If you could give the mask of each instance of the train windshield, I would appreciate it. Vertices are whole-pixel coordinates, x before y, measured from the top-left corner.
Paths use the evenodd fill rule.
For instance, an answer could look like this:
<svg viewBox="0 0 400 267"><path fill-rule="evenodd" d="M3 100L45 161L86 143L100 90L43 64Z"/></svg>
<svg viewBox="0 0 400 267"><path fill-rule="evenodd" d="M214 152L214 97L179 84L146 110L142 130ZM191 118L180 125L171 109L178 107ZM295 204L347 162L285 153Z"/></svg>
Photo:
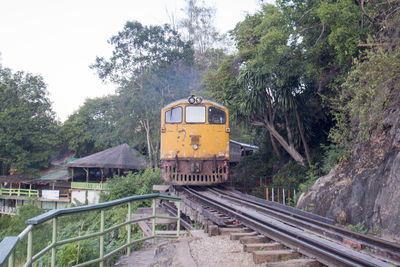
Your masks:
<svg viewBox="0 0 400 267"><path fill-rule="evenodd" d="M186 109L185 118L186 122L191 123L205 123L205 106L187 106Z"/></svg>
<svg viewBox="0 0 400 267"><path fill-rule="evenodd" d="M208 122L211 124L225 124L226 122L226 114L224 111L214 107L209 107L208 110Z"/></svg>
<svg viewBox="0 0 400 267"><path fill-rule="evenodd" d="M165 114L165 122L168 123L181 123L182 121L182 107L177 107L166 111Z"/></svg>

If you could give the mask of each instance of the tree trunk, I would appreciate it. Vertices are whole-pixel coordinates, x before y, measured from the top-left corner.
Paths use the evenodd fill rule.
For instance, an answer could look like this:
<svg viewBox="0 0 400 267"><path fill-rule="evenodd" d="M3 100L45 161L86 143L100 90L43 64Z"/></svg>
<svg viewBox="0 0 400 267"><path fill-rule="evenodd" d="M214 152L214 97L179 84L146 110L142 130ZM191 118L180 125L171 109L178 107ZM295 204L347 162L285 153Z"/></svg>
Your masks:
<svg viewBox="0 0 400 267"><path fill-rule="evenodd" d="M268 104L269 102L268 109L268 115L269 121L272 125L274 122L274 114L272 110L272 106L271 99L272 98L268 97ZM270 138L271 142L274 152L278 158L279 159L281 158L281 154L280 153L277 145L274 138L270 132Z"/></svg>
<svg viewBox="0 0 400 267"><path fill-rule="evenodd" d="M148 119L144 119L142 122L142 124L145 129L146 133L147 145L148 149L148 153L150 161L151 166L154 166L153 157L152 148L151 148L150 131L149 123Z"/></svg>
<svg viewBox="0 0 400 267"><path fill-rule="evenodd" d="M284 118L285 116L286 129L288 138L289 146L294 147L292 135L289 125L288 116L287 118L287 114L285 111Z"/></svg>
<svg viewBox="0 0 400 267"><path fill-rule="evenodd" d="M279 159L281 158L281 156L278 148L274 138L270 132L270 138L271 142L274 152Z"/></svg>
<svg viewBox="0 0 400 267"><path fill-rule="evenodd" d="M309 151L309 148L304 136L304 132L299 116L297 109L296 107L295 109L295 113L298 126L301 138L304 148L305 152L309 167L311 167L311 159Z"/></svg>
<svg viewBox="0 0 400 267"><path fill-rule="evenodd" d="M304 166L304 158L297 152L295 148L290 146L282 136L276 131L274 127L271 123L266 120L264 122L261 122L251 123L256 126L264 126L270 133L282 146L289 154L293 159L301 165Z"/></svg>

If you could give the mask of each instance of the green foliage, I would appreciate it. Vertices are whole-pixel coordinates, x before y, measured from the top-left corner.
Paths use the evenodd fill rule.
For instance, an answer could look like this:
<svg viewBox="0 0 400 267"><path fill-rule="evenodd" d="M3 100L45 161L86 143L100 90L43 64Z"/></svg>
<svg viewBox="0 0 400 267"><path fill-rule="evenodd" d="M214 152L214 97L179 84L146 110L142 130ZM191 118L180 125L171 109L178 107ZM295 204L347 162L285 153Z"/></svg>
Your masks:
<svg viewBox="0 0 400 267"><path fill-rule="evenodd" d="M273 184L277 186L296 187L297 187L299 182L303 180L307 172L305 167L302 166L293 161L288 161L287 163L282 166L279 170L273 177Z"/></svg>
<svg viewBox="0 0 400 267"><path fill-rule="evenodd" d="M251 192L250 194L256 197L261 198L265 198L266 190L264 185L263 185L256 187L252 188Z"/></svg>
<svg viewBox="0 0 400 267"><path fill-rule="evenodd" d="M210 90L212 97L221 103L230 108L232 103L239 89L237 85L236 79L236 75L239 66L235 66L235 60L236 60L234 56L228 56L220 65L217 71L209 70L204 77L203 82L206 87Z"/></svg>
<svg viewBox="0 0 400 267"><path fill-rule="evenodd" d="M140 145L146 148L146 152L152 164L156 165L158 154L160 127L160 109L166 104L180 98L187 97L191 91L190 83L194 78L193 65L194 61L191 43L183 41L178 33L166 24L162 26L145 26L136 21L126 23L123 30L108 41L114 48L112 56L108 59L97 57L96 62L91 67L97 70L100 78L105 81L110 81L117 84L119 88L115 100L115 108L110 111L112 120L106 119L108 130L111 134L111 142L117 139L132 145ZM96 139L97 135L90 135Z"/></svg>
<svg viewBox="0 0 400 267"><path fill-rule="evenodd" d="M103 97L86 100L83 106L82 106L64 122L61 133L64 140L70 150L76 152L78 156L85 156L102 150L120 143L117 135L115 120L117 116L116 111L116 96L107 96Z"/></svg>
<svg viewBox="0 0 400 267"><path fill-rule="evenodd" d="M325 153L322 162L323 162L322 167L322 171L323 173L327 173L337 164L347 160L350 155L350 150L346 147L342 146L338 144L330 144L326 146L322 144L321 145Z"/></svg>
<svg viewBox="0 0 400 267"><path fill-rule="evenodd" d="M359 25L362 20L362 14L358 4L356 2L349 0L341 0L343 1L329 2L322 1L318 8L316 9L315 13L321 21L322 25L329 27L329 32L326 33L329 45L334 47L337 60L339 64L344 66L350 62L354 56L357 56L358 50L358 45L361 40L366 39L366 33L369 27L363 27Z"/></svg>
<svg viewBox="0 0 400 267"><path fill-rule="evenodd" d="M368 52L366 57L356 61L354 66L348 77L343 85L343 89L335 102L336 111L335 116L337 122L336 127L331 130L330 136L335 143L345 145L352 145L356 141L367 141L373 131L382 129L384 117L392 106L398 103L400 82L398 78L400 74L400 51L383 53L382 51L377 50Z"/></svg>
<svg viewBox="0 0 400 267"><path fill-rule="evenodd" d="M0 241L6 236L17 236L28 226L25 222L29 219L33 217L37 216L45 212L44 210L39 208L32 204L28 204L23 206L19 208L17 217L16 215L8 219L3 219L9 217L7 216L1 217L0 223L5 226L0 228ZM36 253L42 249L49 239L51 241L51 230L50 225L44 224L40 226L35 228L35 241L33 245L34 252ZM17 246L16 253L16 258L17 262L26 259L26 255L27 241L25 237Z"/></svg>
<svg viewBox="0 0 400 267"><path fill-rule="evenodd" d="M299 195L304 192L305 192L311 188L311 187L321 175L321 170L319 167L318 163L316 163L310 168L306 171L305 180L297 187L299 188L298 193Z"/></svg>
<svg viewBox="0 0 400 267"><path fill-rule="evenodd" d="M163 184L161 177L161 170L158 168L154 169L149 167L143 172L139 172L135 173L129 172L124 176L115 176L107 181L107 184L109 188L109 193L101 195L101 201L109 201L129 196L136 195L141 195L151 193L153 192L152 188L154 184Z"/></svg>
<svg viewBox="0 0 400 267"><path fill-rule="evenodd" d="M0 158L5 164L21 173L37 174L39 170L48 166L50 157L54 152L58 145L57 134L59 127L54 117L45 83L41 77L21 72L12 73L10 69L5 69L0 66Z"/></svg>
<svg viewBox="0 0 400 267"><path fill-rule="evenodd" d="M366 234L368 233L368 229L366 229L365 224L364 222L360 222L355 225L349 224L348 227L351 231L357 232L362 234Z"/></svg>
<svg viewBox="0 0 400 267"><path fill-rule="evenodd" d="M63 246L57 254L58 258L57 262L62 266L70 266L94 259L94 258L98 257L98 242L92 242L95 240L85 240L74 243L70 243Z"/></svg>

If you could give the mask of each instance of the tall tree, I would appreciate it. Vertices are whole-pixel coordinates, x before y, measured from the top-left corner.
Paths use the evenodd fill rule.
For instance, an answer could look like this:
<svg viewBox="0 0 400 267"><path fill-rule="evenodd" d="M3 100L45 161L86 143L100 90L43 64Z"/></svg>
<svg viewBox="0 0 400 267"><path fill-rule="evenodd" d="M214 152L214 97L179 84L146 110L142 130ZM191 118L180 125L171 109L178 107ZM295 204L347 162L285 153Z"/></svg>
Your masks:
<svg viewBox="0 0 400 267"><path fill-rule="evenodd" d="M59 128L52 110L45 84L42 77L20 72L13 73L10 69L0 67L0 159L12 168L21 173L37 174L37 171L48 166L50 157L55 150L58 144L56 135Z"/></svg>
<svg viewBox="0 0 400 267"><path fill-rule="evenodd" d="M225 56L225 47L224 43L227 39L226 36L221 35L217 30L215 26L216 9L215 7L207 6L204 1L194 0L185 0L186 5L182 10L184 13L184 17L179 22L179 29L185 40L192 42L194 51L195 61L196 62L199 81L202 77L203 73L210 69L216 69Z"/></svg>
<svg viewBox="0 0 400 267"><path fill-rule="evenodd" d="M254 15L248 17L242 22L238 24L233 32L239 51L236 61L237 66L236 87L231 88L239 92L234 98L237 112L241 113L243 118L247 118L252 124L265 127L270 132L272 148L279 157L280 153L275 142L276 140L292 158L304 166L304 157L299 153L293 138L295 133L299 133L300 139L303 144L309 165L311 164L307 143L296 103L298 96L304 92L305 86L302 80L301 54L292 43L291 37L293 31L288 20L277 6L269 5L264 5L262 11ZM288 139L283 138L283 133L275 126L278 119L282 120ZM221 90L226 93L226 88ZM296 131L292 128L295 125ZM219 68L219 72L224 69ZM292 121L296 121L294 125Z"/></svg>
<svg viewBox="0 0 400 267"><path fill-rule="evenodd" d="M124 103L123 114L119 120L131 130L137 138L143 137L142 132L144 130L148 156L154 166L156 162L158 149L157 142L159 135L159 111L162 105L175 98L188 95L188 80L185 76L193 63L193 51L190 42L182 41L179 34L168 25L158 26L144 26L138 22L127 22L123 30L111 38L109 42L115 47L111 58L107 60L101 57L96 58L96 63L91 67L97 70L101 79L119 84L118 94L120 103Z"/></svg>
<svg viewBox="0 0 400 267"><path fill-rule="evenodd" d="M116 96L107 96L93 99L87 99L83 105L73 114L67 119L62 127L61 133L69 149L77 154L77 156L85 156L118 144L120 140L117 134L117 119L118 117L116 113Z"/></svg>

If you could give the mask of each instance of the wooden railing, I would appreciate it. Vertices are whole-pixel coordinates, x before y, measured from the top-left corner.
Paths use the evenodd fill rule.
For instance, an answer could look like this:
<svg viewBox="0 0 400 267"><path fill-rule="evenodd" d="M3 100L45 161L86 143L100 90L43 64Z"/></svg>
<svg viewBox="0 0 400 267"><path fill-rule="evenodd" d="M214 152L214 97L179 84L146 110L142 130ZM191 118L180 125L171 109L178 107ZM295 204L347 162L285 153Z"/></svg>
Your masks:
<svg viewBox="0 0 400 267"><path fill-rule="evenodd" d="M74 266L85 266L98 263L100 267L103 267L105 260L116 253L125 249L128 255L131 253L131 246L136 243L151 239L155 242L155 238L174 238L179 237L180 231L180 204L181 198L158 194L146 194L148 195L133 196L98 204L52 210L33 218L27 220L28 227L18 236L13 236L5 237L0 244L0 266L5 266L8 258L8 267L14 267L15 263L15 248L21 239L28 235L27 255L27 259L24 266L29 267L47 252L51 251L51 262L50 266L56 266L56 251L57 247L73 242L87 239L99 236L99 257ZM100 228L98 232L88 234L63 240L57 240L57 221L60 216L72 215L95 210L100 210ZM52 220L52 238L49 242L49 245L33 256L33 230L42 224ZM104 235L114 231L122 227L126 227L127 231L127 239L125 244L106 254L104 252ZM124 204L128 204L126 221L105 229L105 210ZM152 219L152 235L150 236L135 240L131 240L131 234L132 224L141 221ZM156 199L164 199L177 202L177 217L161 216L157 216L156 211ZM152 199L152 216L145 217L136 219L132 219L132 202L147 200ZM167 236L163 235L157 235L155 230L156 218L165 219L177 220L177 227L176 234Z"/></svg>
<svg viewBox="0 0 400 267"><path fill-rule="evenodd" d="M77 182L71 182L71 189L78 189L95 190L108 190L108 188L106 184L104 183L95 183Z"/></svg>
<svg viewBox="0 0 400 267"><path fill-rule="evenodd" d="M31 189L24 189L16 188L18 189L10 188L0 188L0 195L18 196L39 197L39 190Z"/></svg>

